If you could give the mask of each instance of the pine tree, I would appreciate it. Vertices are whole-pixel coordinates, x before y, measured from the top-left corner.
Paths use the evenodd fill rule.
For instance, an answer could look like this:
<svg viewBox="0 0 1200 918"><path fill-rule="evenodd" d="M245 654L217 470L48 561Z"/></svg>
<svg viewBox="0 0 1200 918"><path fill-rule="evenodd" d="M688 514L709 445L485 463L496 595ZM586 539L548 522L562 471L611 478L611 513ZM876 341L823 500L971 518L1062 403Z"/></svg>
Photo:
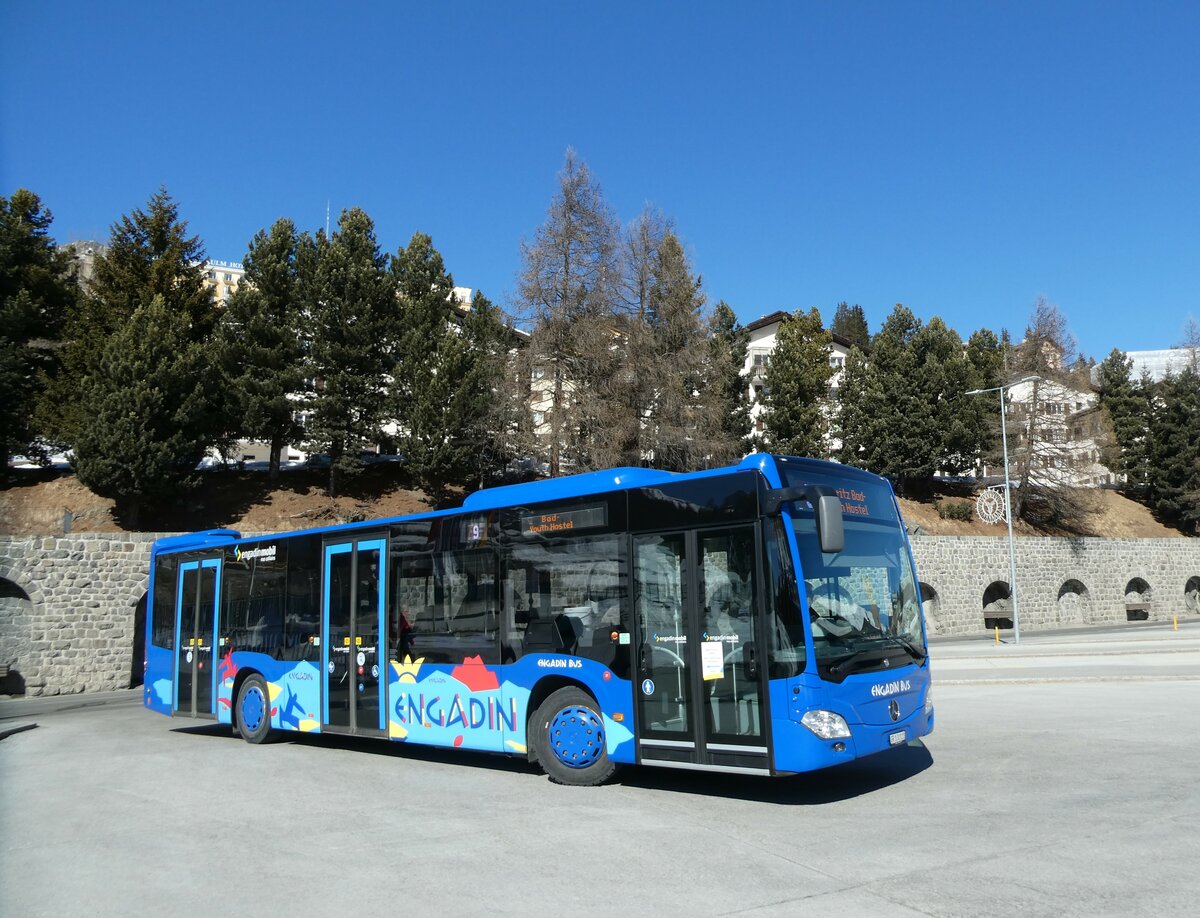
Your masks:
<svg viewBox="0 0 1200 918"><path fill-rule="evenodd" d="M709 340L710 346L708 391L718 413L723 438L732 445L733 451L739 454L744 453L751 431L750 408L747 382L743 374L750 336L741 326L732 308L722 300L715 307L709 321Z"/></svg>
<svg viewBox="0 0 1200 918"><path fill-rule="evenodd" d="M550 429L547 451L550 474L555 477L568 467L579 470L595 467L597 449L607 441L612 424L612 386L619 366L617 306L619 275L617 224L597 182L572 149L568 151L546 222L537 230L533 242L522 244L523 265L518 278L518 302L536 320L529 347L532 372L543 374L547 402L546 421Z"/></svg>
<svg viewBox="0 0 1200 918"><path fill-rule="evenodd" d="M205 343L194 340L194 329L188 316L171 309L159 294L146 305L135 308L129 320L105 341L94 358L96 369L85 378L80 403L90 420L76 435L74 464L80 480L97 494L115 499L129 526L137 527L143 507L161 504L196 485L195 470L209 443L215 390L210 354Z"/></svg>
<svg viewBox="0 0 1200 918"><path fill-rule="evenodd" d="M388 257L379 250L370 216L356 207L343 212L330 238L320 229L314 237L303 235L296 246L301 305L311 324L310 369L318 384L308 404L312 415L306 435L314 451L330 455L329 495L337 497L341 480L362 470L361 451L378 442L387 412L389 377L395 366L400 323L394 279L388 271Z"/></svg>
<svg viewBox="0 0 1200 918"><path fill-rule="evenodd" d="M859 352L848 362L842 385L842 459L890 478L901 494L926 485L942 458L944 442L938 431L938 405L929 401L929 391L939 391L946 383L937 348L917 340L923 326L910 310L898 303L873 341L869 358ZM928 372L934 376L928 390L923 390L919 380ZM921 357L933 357L938 361L931 367L920 366Z"/></svg>
<svg viewBox="0 0 1200 918"><path fill-rule="evenodd" d="M852 346L856 346L865 353L869 351L870 345L870 333L863 309L857 304L850 306L843 300L836 308L830 331L835 334L849 341Z"/></svg>
<svg viewBox="0 0 1200 918"><path fill-rule="evenodd" d="M1150 475L1150 431L1152 419L1152 398L1148 397L1144 387L1150 383L1132 379L1133 361L1118 349L1114 349L1106 359L1099 364L1097 374L1100 403L1108 413L1115 434L1115 444L1101 458L1105 465L1125 475L1127 487L1136 494L1141 492L1148 483Z"/></svg>
<svg viewBox="0 0 1200 918"><path fill-rule="evenodd" d="M1156 409L1152 422L1152 460L1149 485L1149 494L1152 507L1160 518L1190 534L1200 534L1200 374L1189 365L1182 373L1169 376L1160 382Z"/></svg>
<svg viewBox="0 0 1200 918"><path fill-rule="evenodd" d="M822 457L828 454L830 425L829 382L835 372L829 361L831 334L824 329L818 309L814 308L807 313L798 310L779 326L775 346L765 380L766 438L769 451L788 455Z"/></svg>
<svg viewBox="0 0 1200 918"><path fill-rule="evenodd" d="M161 296L165 309L187 321L189 342L210 342L217 315L210 289L205 284L205 253L198 237L187 235L187 223L179 218L178 206L163 187L151 197L145 209L135 209L112 225L108 249L95 261L93 278L68 313L63 368L48 391L39 415L42 423L60 431L65 442L74 444L83 428L93 423L81 401L87 377L95 373L107 340L127 326L136 311ZM214 442L219 436L219 419L213 418L206 429Z"/></svg>
<svg viewBox="0 0 1200 918"><path fill-rule="evenodd" d="M652 364L645 370L651 382L652 395L647 420L649 449L656 467L673 471L684 471L727 460L730 448L721 435L720 406L703 396L710 348L701 312L704 302L700 279L692 275L685 253L674 232L667 231L660 246L649 301L650 307L648 317L652 338Z"/></svg>
<svg viewBox="0 0 1200 918"><path fill-rule="evenodd" d="M9 458L16 453L44 459L35 421L35 405L58 369L57 345L68 308L75 301L76 291L73 262L68 254L57 250L48 230L53 218L49 210L44 210L37 194L20 188L9 198L0 197L0 477L7 473ZM53 438L55 431L46 430L40 432Z"/></svg>
<svg viewBox="0 0 1200 918"><path fill-rule="evenodd" d="M395 414L400 423L399 446L410 471L436 504L444 501L447 487L464 485L478 473L490 452L491 438L487 423L493 416L499 372L501 325L498 315L485 296L478 294L473 305L454 303L453 280L428 235L418 233L392 259L392 271L400 298L400 320L404 330L395 373Z"/></svg>
<svg viewBox="0 0 1200 918"><path fill-rule="evenodd" d="M135 523L143 505L165 502L195 484L194 469L207 448L221 441L230 425L211 337L217 313L203 275L204 252L198 238L187 236L187 224L179 219L178 208L163 189L150 199L147 210L136 210L112 226L111 245L95 264L94 279L69 319L65 366L58 385L74 381L78 391L69 394L66 429L75 448L74 464L81 481L102 495L113 497Z"/></svg>
<svg viewBox="0 0 1200 918"><path fill-rule="evenodd" d="M974 432L973 436L977 445L975 458L993 465L1003 460L1000 454L999 400L981 396L960 398L960 408ZM963 392L977 389L991 389L1000 385L1003 360L1003 344L993 331L979 328L968 340L966 350L966 359L971 369L970 386Z"/></svg>
<svg viewBox="0 0 1200 918"><path fill-rule="evenodd" d="M912 383L919 404L930 409L919 414L916 421L924 425L916 432L917 438L926 442L929 448L921 463L917 464L912 477L931 480L937 472L957 474L972 468L986 440L981 406L972 399L963 398L962 394L975 387L976 372L957 333L947 327L941 317L935 317L920 329L914 339L914 364L921 369Z"/></svg>
<svg viewBox="0 0 1200 918"><path fill-rule="evenodd" d="M306 316L301 308L296 256L298 236L292 221L282 217L267 231L259 231L251 242L244 261L245 273L242 283L229 302L218 327L218 347L227 380L227 390L238 405L239 420L232 433L241 438L261 440L270 444L270 482L278 480L283 447L299 442L304 430L293 420L298 404L294 397L303 390L307 371L305 366Z"/></svg>

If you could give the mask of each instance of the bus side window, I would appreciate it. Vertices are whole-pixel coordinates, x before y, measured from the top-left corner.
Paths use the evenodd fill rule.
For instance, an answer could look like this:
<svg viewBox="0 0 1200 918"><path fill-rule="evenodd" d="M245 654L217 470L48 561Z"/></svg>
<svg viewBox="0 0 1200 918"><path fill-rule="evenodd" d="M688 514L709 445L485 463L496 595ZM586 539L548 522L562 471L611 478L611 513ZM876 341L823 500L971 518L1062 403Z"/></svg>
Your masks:
<svg viewBox="0 0 1200 918"><path fill-rule="evenodd" d="M174 649L176 609L176 596L178 561L172 556L163 556L156 559L154 594L150 612L152 616L151 641L154 646L169 649Z"/></svg>
<svg viewBox="0 0 1200 918"><path fill-rule="evenodd" d="M805 629L802 616L796 576L782 521L777 517L772 525L768 525L766 535L767 554L770 571L770 587L766 596L768 617L767 622L770 645L768 649L768 678L788 678L803 672L806 665Z"/></svg>
<svg viewBox="0 0 1200 918"><path fill-rule="evenodd" d="M589 657L617 669L620 655L619 633L624 629L626 593L624 568L621 557L621 542L614 536L539 541L512 546L504 559L504 579L503 640L505 652L515 658L526 653L554 653Z"/></svg>

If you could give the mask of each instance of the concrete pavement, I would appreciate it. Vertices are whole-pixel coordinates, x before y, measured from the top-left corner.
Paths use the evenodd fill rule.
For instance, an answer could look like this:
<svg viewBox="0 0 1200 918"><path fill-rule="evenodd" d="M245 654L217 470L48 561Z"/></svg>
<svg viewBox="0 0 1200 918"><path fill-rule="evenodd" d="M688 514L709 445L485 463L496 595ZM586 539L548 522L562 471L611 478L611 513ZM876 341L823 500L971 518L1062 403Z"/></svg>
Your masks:
<svg viewBox="0 0 1200 918"><path fill-rule="evenodd" d="M1158 680L1200 680L1200 622L1188 621L1175 628L1170 624L1046 632L1025 632L1019 644L1011 643L1011 632L1002 643L984 639L933 639L930 646L934 680L938 684L1081 681Z"/></svg>

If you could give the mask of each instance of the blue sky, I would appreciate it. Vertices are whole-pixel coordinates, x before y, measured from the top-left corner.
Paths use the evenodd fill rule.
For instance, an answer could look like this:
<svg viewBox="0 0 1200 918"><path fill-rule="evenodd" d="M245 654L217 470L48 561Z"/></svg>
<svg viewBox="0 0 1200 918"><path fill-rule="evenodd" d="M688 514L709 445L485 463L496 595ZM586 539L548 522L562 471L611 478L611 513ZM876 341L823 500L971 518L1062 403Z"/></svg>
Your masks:
<svg viewBox="0 0 1200 918"><path fill-rule="evenodd" d="M58 239L94 238L165 183L212 258L239 261L253 232L286 215L308 230L323 226L326 207L362 206L375 219L381 245L392 252L418 229L431 234L457 281L510 304L521 244L543 220L568 145L587 162L622 220L632 219L648 201L674 218L711 302L728 300L745 323L777 309L818 307L828 322L839 300L862 304L873 332L898 301L926 320L939 315L965 336L981 326L1021 333L1039 294L1059 306L1086 354L1172 346L1200 306L1200 5L1187 3L445 3L90 3L0 2L0 194L28 186L53 210Z"/></svg>

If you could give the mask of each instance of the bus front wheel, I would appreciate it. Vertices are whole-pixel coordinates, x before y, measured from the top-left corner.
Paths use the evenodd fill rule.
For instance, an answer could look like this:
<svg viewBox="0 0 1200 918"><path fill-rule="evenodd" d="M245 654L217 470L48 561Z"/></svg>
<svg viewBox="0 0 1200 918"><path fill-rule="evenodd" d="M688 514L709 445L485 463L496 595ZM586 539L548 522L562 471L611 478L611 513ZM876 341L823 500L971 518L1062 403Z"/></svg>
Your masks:
<svg viewBox="0 0 1200 918"><path fill-rule="evenodd" d="M256 674L246 678L240 688L235 708L238 733L249 743L260 744L267 740L271 732L270 705L270 696L266 681L260 676Z"/></svg>
<svg viewBox="0 0 1200 918"><path fill-rule="evenodd" d="M541 705L530 724L531 740L538 761L552 781L565 785L588 786L599 785L611 777L616 767L607 753L603 718L594 699L580 688L565 687L552 693Z"/></svg>

